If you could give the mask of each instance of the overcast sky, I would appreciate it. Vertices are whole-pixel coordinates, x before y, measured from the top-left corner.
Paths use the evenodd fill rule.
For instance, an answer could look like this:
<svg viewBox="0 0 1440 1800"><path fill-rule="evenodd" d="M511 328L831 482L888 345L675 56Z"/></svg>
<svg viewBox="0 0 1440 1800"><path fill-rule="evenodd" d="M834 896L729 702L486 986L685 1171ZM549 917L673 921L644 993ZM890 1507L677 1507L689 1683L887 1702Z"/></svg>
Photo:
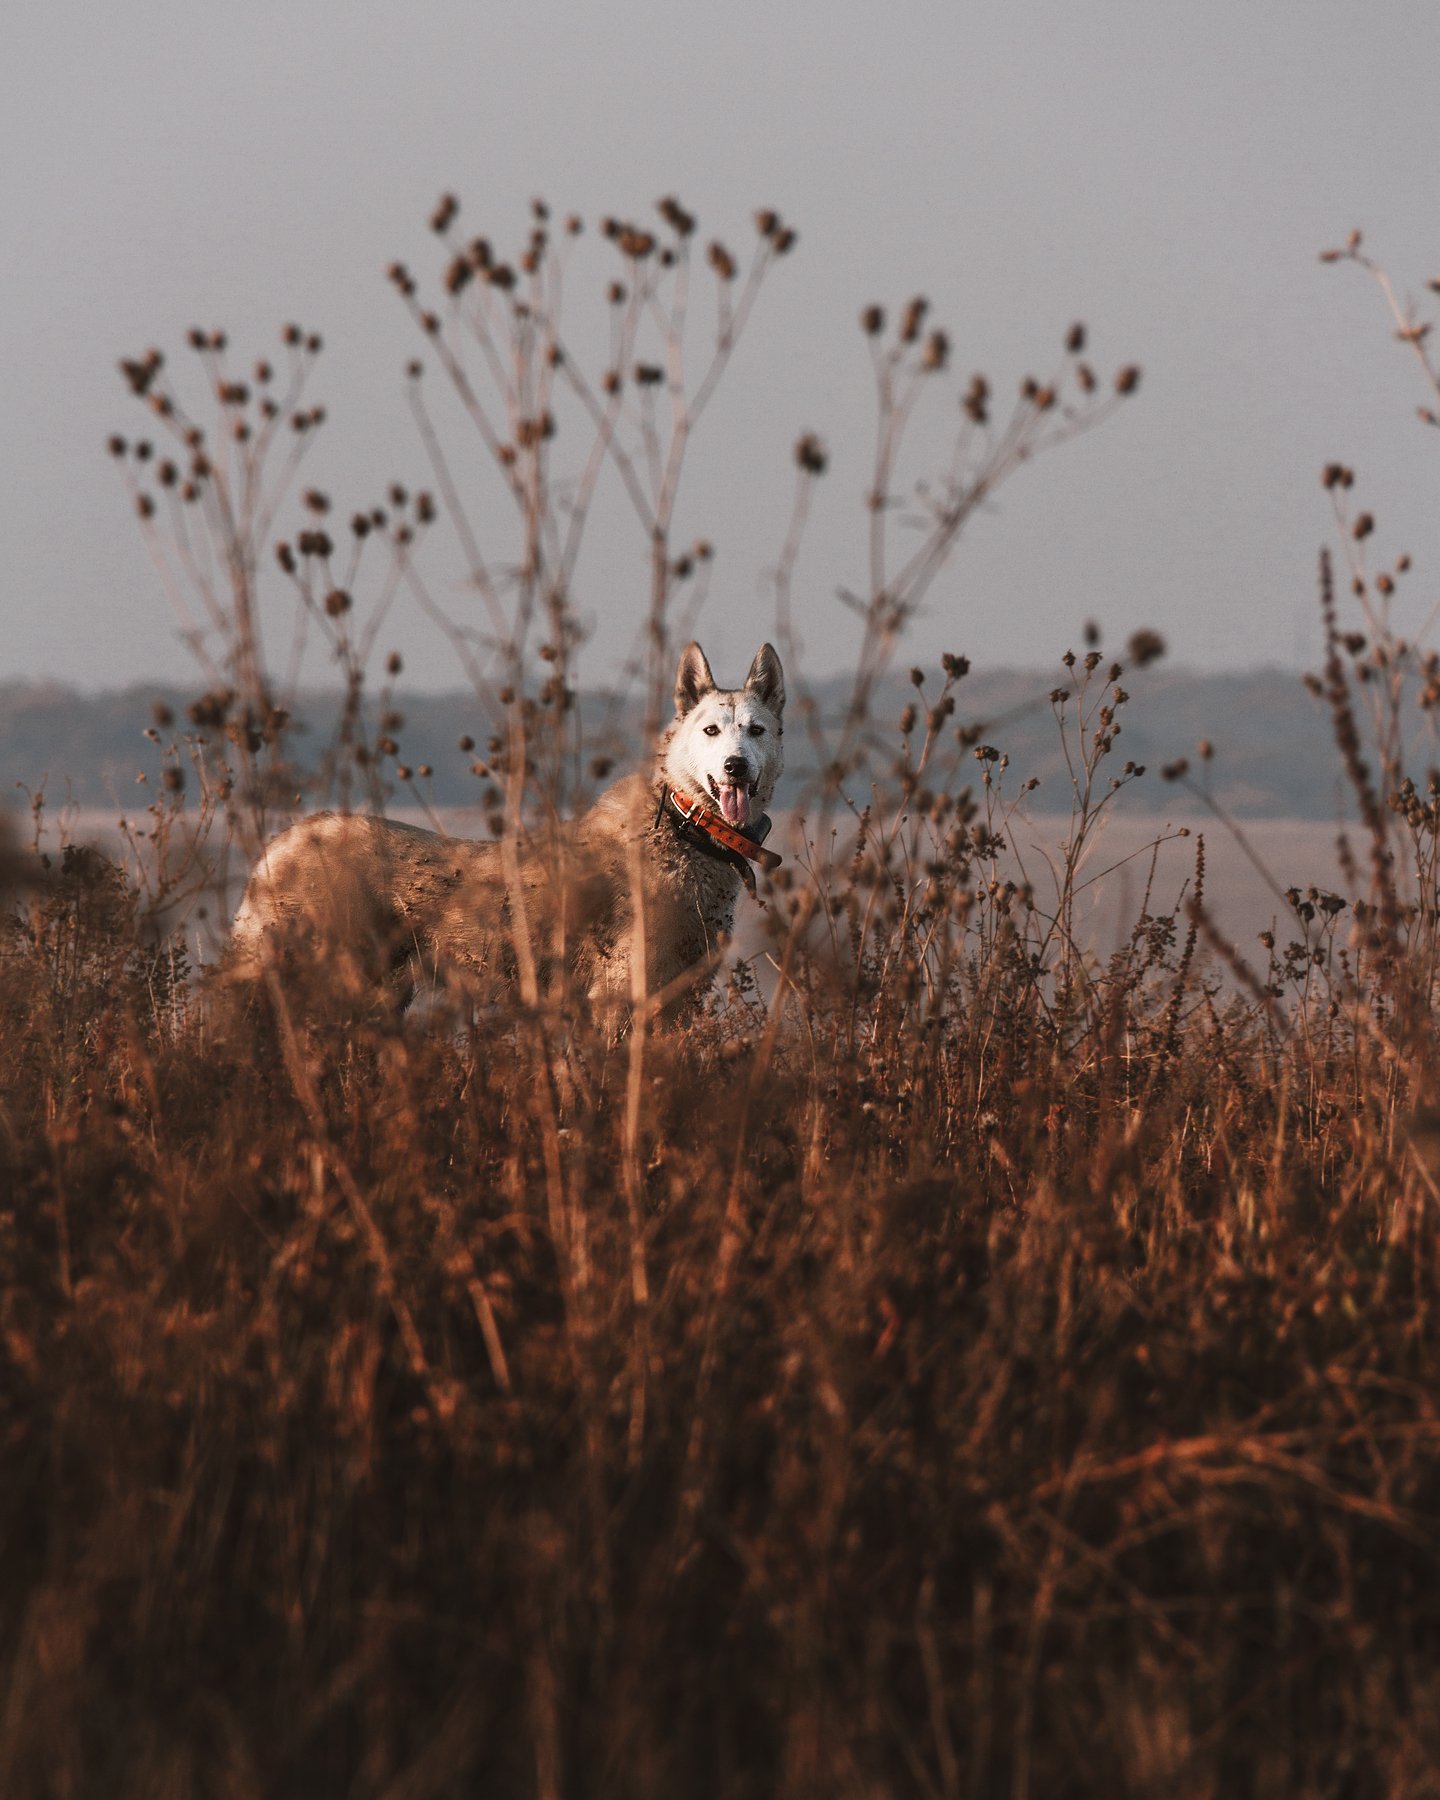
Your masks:
<svg viewBox="0 0 1440 1800"><path fill-rule="evenodd" d="M403 364L420 346L382 271L398 255L432 282L440 262L425 220L443 189L460 196L463 227L518 247L536 193L561 211L646 217L659 195L677 192L711 233L750 251L753 208L774 205L799 229L695 445L679 525L716 543L715 579L698 631L722 677L736 678L775 620L767 582L786 524L793 440L814 428L832 454L798 573L795 618L813 673L842 668L856 641L836 586L864 582L862 509L873 398L858 309L924 292L953 341L957 375L983 367L999 391L1052 364L1071 319L1088 322L1096 366L1144 365L1141 393L1100 431L1024 472L968 533L914 630L913 653L1035 665L1060 652L1092 615L1116 641L1143 623L1162 629L1177 661L1208 668L1314 658L1314 560L1331 527L1317 473L1331 457L1355 463L1382 559L1414 553L1404 615L1419 620L1440 593L1439 436L1414 420L1424 394L1369 279L1315 260L1354 225L1410 295L1440 270L1440 18L1433 0L1010 0L869 6L857 0L582 4L251 0L245 5L11 0L0 94L0 227L5 245L1 677L59 677L88 687L192 672L103 439L143 426L115 371L117 358L157 343L183 368L186 327L223 324L247 356L270 352L279 323L295 317L326 336L314 391L330 416L306 473L347 509L426 469L404 399ZM644 616L643 549L619 506L603 511L575 599L594 632L585 666L607 676ZM402 606L386 625L417 683L456 686L461 677L443 637ZM566 305L598 319L613 263L592 231L578 248ZM438 536L424 551L443 586L451 566Z"/></svg>

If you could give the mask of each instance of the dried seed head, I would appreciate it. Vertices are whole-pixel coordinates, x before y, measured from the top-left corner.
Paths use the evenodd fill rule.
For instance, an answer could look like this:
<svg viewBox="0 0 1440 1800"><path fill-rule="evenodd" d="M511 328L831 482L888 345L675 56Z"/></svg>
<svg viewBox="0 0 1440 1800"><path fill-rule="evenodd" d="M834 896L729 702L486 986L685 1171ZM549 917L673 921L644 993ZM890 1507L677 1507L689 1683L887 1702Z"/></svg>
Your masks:
<svg viewBox="0 0 1440 1800"><path fill-rule="evenodd" d="M795 462L805 473L818 476L824 473L828 463L828 454L816 433L806 432L797 441L794 452Z"/></svg>
<svg viewBox="0 0 1440 1800"><path fill-rule="evenodd" d="M459 202L453 194L445 192L432 213L430 221L431 229L438 234L444 234L453 222L459 210Z"/></svg>
<svg viewBox="0 0 1440 1800"><path fill-rule="evenodd" d="M762 209L754 215L755 228L760 236L769 238L779 229L781 221L777 212L772 209Z"/></svg>
<svg viewBox="0 0 1440 1800"><path fill-rule="evenodd" d="M403 670L403 660L399 651L391 651L387 656L385 665L387 673L392 676L398 675Z"/></svg>
<svg viewBox="0 0 1440 1800"><path fill-rule="evenodd" d="M1375 530L1375 522L1372 514L1363 511L1356 519L1352 528L1352 536L1357 540L1362 540L1370 535Z"/></svg>
<svg viewBox="0 0 1440 1800"><path fill-rule="evenodd" d="M929 309L929 302L922 296L917 296L909 302L902 315L900 327L900 337L902 342L909 344L918 341L924 321Z"/></svg>
<svg viewBox="0 0 1440 1800"><path fill-rule="evenodd" d="M1127 396L1137 391L1141 378L1141 369L1136 365L1127 365L1118 372L1115 378L1115 390L1118 395Z"/></svg>
<svg viewBox="0 0 1440 1800"><path fill-rule="evenodd" d="M111 435L107 440L107 450L111 456L118 459L124 457L128 447L125 438L119 435Z"/></svg>
<svg viewBox="0 0 1440 1800"><path fill-rule="evenodd" d="M865 307L860 316L862 329L868 337L878 335L884 330L885 316L883 308L875 303Z"/></svg>
<svg viewBox="0 0 1440 1800"><path fill-rule="evenodd" d="M680 237L684 238L692 235L697 221L680 203L674 196L668 196L657 202L657 209L663 218Z"/></svg>
<svg viewBox="0 0 1440 1800"><path fill-rule="evenodd" d="M1127 644L1127 653L1130 660L1136 667L1143 667L1163 657L1166 651L1165 641L1159 633L1150 628L1141 628L1132 634Z"/></svg>
<svg viewBox="0 0 1440 1800"><path fill-rule="evenodd" d="M1085 348L1087 333L1085 323L1077 321L1070 328L1065 339L1065 348L1070 355L1079 355Z"/></svg>
<svg viewBox="0 0 1440 1800"><path fill-rule="evenodd" d="M337 588L331 590L324 599L324 610L331 618L339 618L351 609L352 603L351 597L345 590Z"/></svg>
<svg viewBox="0 0 1440 1800"><path fill-rule="evenodd" d="M209 692L187 707L187 715L191 722L203 728L217 728L224 723L234 699L233 691L218 688Z"/></svg>
<svg viewBox="0 0 1440 1800"><path fill-rule="evenodd" d="M727 281L734 279L737 272L737 265L734 257L722 243L715 241L710 244L707 252L710 265L721 279Z"/></svg>
<svg viewBox="0 0 1440 1800"><path fill-rule="evenodd" d="M932 331L926 341L921 358L921 368L930 372L942 371L948 362L949 350L949 337L943 330L937 329Z"/></svg>

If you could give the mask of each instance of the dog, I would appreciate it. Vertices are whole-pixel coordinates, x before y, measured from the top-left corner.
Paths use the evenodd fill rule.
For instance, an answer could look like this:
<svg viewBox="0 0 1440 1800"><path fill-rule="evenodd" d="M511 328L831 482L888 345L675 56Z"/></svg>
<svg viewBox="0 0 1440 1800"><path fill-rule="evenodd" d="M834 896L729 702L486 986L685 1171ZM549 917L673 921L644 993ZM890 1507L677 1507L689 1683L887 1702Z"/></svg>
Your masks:
<svg viewBox="0 0 1440 1800"><path fill-rule="evenodd" d="M582 815L538 842L478 843L379 818L328 813L297 822L270 841L252 873L232 929L231 976L258 980L268 969L329 988L383 994L403 1011L424 982L479 993L488 981L551 980L561 967L594 1004L622 1012L642 998L672 994L683 1007L732 932L741 885L757 893L753 865L772 870L782 859L763 845L771 824L765 813L783 769L784 675L778 655L768 642L758 650L742 688L719 689L699 643L690 642L680 656L674 691L675 717L659 736L650 768L620 779Z"/></svg>

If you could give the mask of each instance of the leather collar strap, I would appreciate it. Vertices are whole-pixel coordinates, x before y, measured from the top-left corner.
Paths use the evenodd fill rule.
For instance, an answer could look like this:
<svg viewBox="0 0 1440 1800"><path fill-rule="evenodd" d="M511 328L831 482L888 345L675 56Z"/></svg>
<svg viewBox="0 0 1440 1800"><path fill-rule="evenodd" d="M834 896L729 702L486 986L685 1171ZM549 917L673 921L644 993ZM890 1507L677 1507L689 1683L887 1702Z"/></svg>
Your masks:
<svg viewBox="0 0 1440 1800"><path fill-rule="evenodd" d="M758 838L731 826L712 810L668 787L662 790L659 814L666 815L677 830L700 848L737 867L752 898L757 898L756 880L749 863L755 862L768 871L778 868L784 859L778 854L764 848ZM768 833L771 821L763 815L755 824L761 838Z"/></svg>

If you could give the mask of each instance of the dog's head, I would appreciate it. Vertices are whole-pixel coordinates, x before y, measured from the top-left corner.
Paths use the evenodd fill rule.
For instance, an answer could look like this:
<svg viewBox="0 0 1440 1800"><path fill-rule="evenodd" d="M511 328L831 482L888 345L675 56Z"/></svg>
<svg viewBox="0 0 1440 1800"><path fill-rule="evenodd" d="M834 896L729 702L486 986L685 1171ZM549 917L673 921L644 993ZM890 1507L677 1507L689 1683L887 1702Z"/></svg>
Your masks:
<svg viewBox="0 0 1440 1800"><path fill-rule="evenodd" d="M745 829L764 812L783 768L784 677L778 655L768 642L757 652L742 689L718 690L701 647L692 641L681 654L675 686L676 718L661 741L660 772L663 780L720 814L730 825Z"/></svg>

